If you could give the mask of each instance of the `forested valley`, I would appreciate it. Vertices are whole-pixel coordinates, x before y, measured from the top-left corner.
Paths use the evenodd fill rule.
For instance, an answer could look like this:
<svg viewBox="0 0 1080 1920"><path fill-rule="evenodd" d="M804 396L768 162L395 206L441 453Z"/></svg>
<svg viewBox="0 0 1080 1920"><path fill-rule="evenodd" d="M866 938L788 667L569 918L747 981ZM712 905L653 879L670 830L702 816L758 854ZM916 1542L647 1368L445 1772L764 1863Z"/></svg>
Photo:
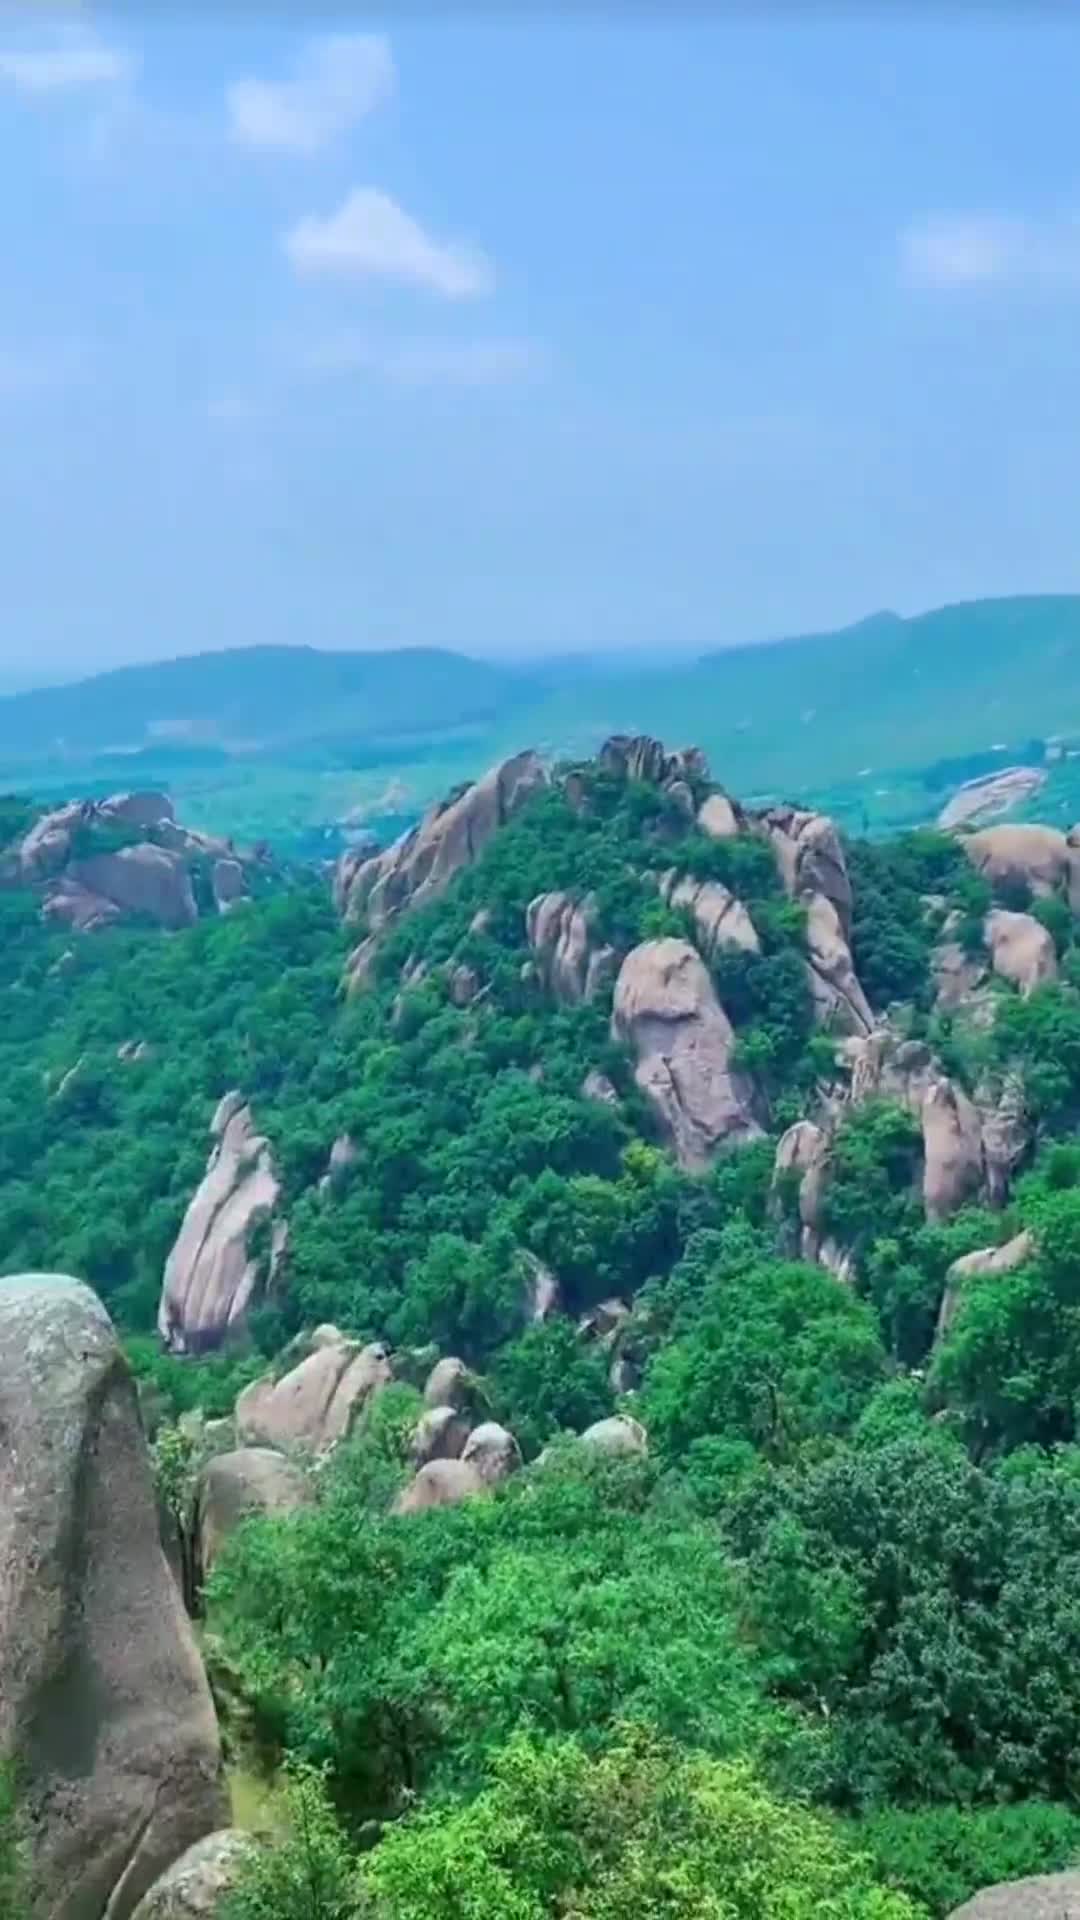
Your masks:
<svg viewBox="0 0 1080 1920"><path fill-rule="evenodd" d="M478 845L404 895L400 863L338 877L294 869L237 906L174 931L122 923L86 935L44 920L32 886L0 886L0 1274L64 1273L90 1282L119 1329L139 1390L164 1513L184 1551L214 1456L238 1445L237 1398L268 1391L337 1338L386 1369L318 1459L282 1444L304 1498L245 1518L187 1583L232 1774L233 1820L260 1838L220 1911L227 1920L940 1920L984 1886L1066 1868L1080 1855L1080 929L1066 838L1036 828L842 842L828 823L790 809L750 815L714 786L700 756L622 749L540 779ZM161 1338L162 1280L205 1168L215 1110L239 1095L275 1168L273 1212L251 1231L252 1300L222 1339ZM515 1466L465 1497L409 1498L420 1477L459 1459L468 1432L510 1436ZM0 1910L21 1872L16 1765L13 1809L0 1798ZM0 848L28 833L38 808L2 801ZM460 1416L443 1458L431 1438L433 1410ZM425 1390L447 1360L457 1361L449 1408Z"/></svg>

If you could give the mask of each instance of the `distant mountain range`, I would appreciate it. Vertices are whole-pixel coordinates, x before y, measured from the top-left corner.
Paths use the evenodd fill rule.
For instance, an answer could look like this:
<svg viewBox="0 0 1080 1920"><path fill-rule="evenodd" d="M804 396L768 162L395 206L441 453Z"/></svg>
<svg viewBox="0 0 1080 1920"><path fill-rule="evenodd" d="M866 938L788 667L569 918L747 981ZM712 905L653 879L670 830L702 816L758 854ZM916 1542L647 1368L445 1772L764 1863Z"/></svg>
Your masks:
<svg viewBox="0 0 1080 1920"><path fill-rule="evenodd" d="M551 754L586 754L610 731L645 731L706 748L718 777L742 792L800 792L1009 747L1052 736L1080 737L1080 596L1046 595L970 602L909 618L882 612L842 630L723 650L700 659L610 660L550 660L520 667L480 661L443 649L345 653L256 646L113 670L80 682L0 697L0 785L56 784L70 768L99 760L102 780L201 772L204 786L214 765L269 763L330 773L400 768L412 802L423 805L448 777L468 776L502 753L530 743Z"/></svg>

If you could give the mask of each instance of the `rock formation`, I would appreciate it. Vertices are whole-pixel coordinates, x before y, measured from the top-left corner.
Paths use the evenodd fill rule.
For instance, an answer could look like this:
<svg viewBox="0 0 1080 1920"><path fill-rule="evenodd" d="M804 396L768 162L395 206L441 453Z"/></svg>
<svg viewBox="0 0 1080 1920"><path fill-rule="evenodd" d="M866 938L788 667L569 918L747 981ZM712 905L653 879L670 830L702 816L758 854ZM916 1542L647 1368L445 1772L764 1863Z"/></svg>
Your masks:
<svg viewBox="0 0 1080 1920"><path fill-rule="evenodd" d="M205 1175L188 1208L176 1242L166 1262L158 1320L159 1333L170 1351L196 1354L214 1348L243 1323L260 1277L259 1263L250 1252L250 1237L255 1226L273 1218L281 1192L268 1140L255 1132L251 1110L235 1091L221 1101L210 1126L214 1143ZM284 1248L283 1222L278 1221L273 1235L269 1279Z"/></svg>
<svg viewBox="0 0 1080 1920"><path fill-rule="evenodd" d="M224 1829L195 1844L164 1875L139 1904L132 1920L218 1920L223 1899L237 1884L241 1872L256 1853L256 1844L250 1836L233 1829Z"/></svg>
<svg viewBox="0 0 1080 1920"><path fill-rule="evenodd" d="M725 949L754 953L760 952L760 942L747 908L726 887L715 881L699 882L672 869L660 876L659 889L661 896L672 909L688 912L694 923L696 943L706 960Z"/></svg>
<svg viewBox="0 0 1080 1920"><path fill-rule="evenodd" d="M495 1422L486 1422L477 1427L469 1436L461 1455L462 1461L476 1472L485 1486L499 1485L521 1467L522 1457L516 1438L505 1428Z"/></svg>
<svg viewBox="0 0 1080 1920"><path fill-rule="evenodd" d="M940 1305L935 1338L938 1343L945 1338L956 1316L965 1284L972 1276L998 1277L1015 1271L1033 1258L1036 1250L1034 1236L1026 1230L1000 1246L975 1251L955 1260L947 1270L945 1288Z"/></svg>
<svg viewBox="0 0 1080 1920"><path fill-rule="evenodd" d="M1018 988L1025 999L1039 986L1058 979L1058 963L1053 939L1042 923L1028 913L994 909L985 917L984 933L995 973Z"/></svg>
<svg viewBox="0 0 1080 1920"><path fill-rule="evenodd" d="M920 1111L924 1151L923 1200L927 1221L939 1222L950 1218L967 1200L974 1197L982 1184L984 1171L981 1122L974 1104L957 1084L946 1077L934 1079L923 1099Z"/></svg>
<svg viewBox="0 0 1080 1920"><path fill-rule="evenodd" d="M581 1443L593 1452L606 1455L646 1455L648 1448L647 1432L641 1423L627 1415L618 1415L599 1421L584 1431L580 1437Z"/></svg>
<svg viewBox="0 0 1080 1920"><path fill-rule="evenodd" d="M429 1408L446 1406L458 1411L466 1409L470 1404L474 1390L474 1378L465 1362L455 1357L444 1357L438 1361L427 1378L423 1392L425 1405Z"/></svg>
<svg viewBox="0 0 1080 1920"><path fill-rule="evenodd" d="M699 809L697 817L698 828L709 838L721 840L733 838L746 829L747 822L742 810L735 801L723 791L717 791L706 798Z"/></svg>
<svg viewBox="0 0 1080 1920"><path fill-rule="evenodd" d="M538 896L529 905L526 918L527 935L542 981L562 1005L575 1005L592 1000L609 986L615 974L616 956L613 947L597 942L594 929L595 903L590 895L579 901L565 892L552 892Z"/></svg>
<svg viewBox="0 0 1080 1920"><path fill-rule="evenodd" d="M818 892L806 896L807 928L807 971L817 1023L828 1030L864 1036L874 1027L874 1016L856 974L849 945L836 906L824 893Z"/></svg>
<svg viewBox="0 0 1080 1920"><path fill-rule="evenodd" d="M844 941L851 940L852 891L839 835L833 821L826 816L789 806L768 808L757 816L757 821L774 845L782 881L790 897L799 900L815 894L822 894L835 908Z"/></svg>
<svg viewBox="0 0 1080 1920"><path fill-rule="evenodd" d="M707 759L700 749L692 747L669 752L659 739L643 735L621 735L613 735L602 745L598 758L603 769L621 779L647 782L675 794L680 800L685 793L691 796L690 816L694 813L691 785L709 781L709 769Z"/></svg>
<svg viewBox="0 0 1080 1920"><path fill-rule="evenodd" d="M1036 899L1063 894L1074 913L1080 912L1080 846L1075 828L1067 835L1052 827L1024 824L995 826L959 836L959 843L976 869L994 885L1027 888Z"/></svg>
<svg viewBox="0 0 1080 1920"><path fill-rule="evenodd" d="M206 1680L159 1537L157 1512L133 1381L105 1310L89 1289L64 1276L28 1275L0 1282L0 1430L10 1441L0 1454L0 1753L13 1757L19 1773L30 1842L29 1914L36 1920L129 1920L144 1895L188 1847L226 1824L217 1724Z"/></svg>
<svg viewBox="0 0 1080 1920"><path fill-rule="evenodd" d="M425 1410L412 1433L409 1448L409 1457L414 1467L418 1469L437 1459L459 1459L470 1436L470 1425L467 1417L450 1406L434 1406Z"/></svg>
<svg viewBox="0 0 1080 1920"><path fill-rule="evenodd" d="M474 1466L461 1460L442 1459L433 1461L421 1468L396 1498L392 1511L400 1515L411 1515L439 1507L456 1505L485 1491L485 1483Z"/></svg>
<svg viewBox="0 0 1080 1920"><path fill-rule="evenodd" d="M473 862L495 834L535 792L545 785L548 777L538 754L529 750L502 763L477 782L431 811L422 821L375 858L349 851L342 859L335 880L335 896L340 910L350 922L365 918L370 932L377 933L409 906L436 897L459 871Z"/></svg>
<svg viewBox="0 0 1080 1920"><path fill-rule="evenodd" d="M798 1221L795 1251L805 1260L816 1261L820 1254L823 1234L822 1205L827 1179L827 1165L830 1140L824 1128L805 1118L791 1126L781 1138L777 1146L773 1176L774 1214L780 1211L784 1186L791 1181L796 1187Z"/></svg>
<svg viewBox="0 0 1080 1920"><path fill-rule="evenodd" d="M1002 1884L986 1889L952 1912L948 1920L1080 1920L1080 1872L1066 1872Z"/></svg>
<svg viewBox="0 0 1080 1920"><path fill-rule="evenodd" d="M210 897L207 903L224 913L250 895L250 872L257 856L238 854L231 843L184 827L176 821L172 803L164 793L149 791L117 795L102 801L74 802L43 815L20 841L5 851L0 862L0 881L34 887L41 892L44 916L87 933L125 919L146 920L171 931L193 924L201 909L192 877L199 862L210 862Z"/></svg>
<svg viewBox="0 0 1080 1920"><path fill-rule="evenodd" d="M642 943L627 956L616 983L612 1021L613 1036L630 1047L638 1059L635 1076L680 1164L689 1171L706 1170L722 1147L760 1137L761 1131L755 1112L754 1090L748 1077L733 1066L734 1031L716 996L708 971L693 947L677 938Z"/></svg>
<svg viewBox="0 0 1080 1920"><path fill-rule="evenodd" d="M246 1387L237 1398L235 1413L238 1438L246 1445L288 1449L297 1447L317 1456L323 1454L344 1438L368 1404L394 1377L388 1349L380 1342L361 1347L330 1326L317 1330L313 1351L279 1378L268 1375Z"/></svg>
<svg viewBox="0 0 1080 1920"><path fill-rule="evenodd" d="M300 1467L275 1450L251 1447L220 1453L208 1461L200 1476L196 1497L195 1524L200 1572L204 1578L209 1574L222 1546L241 1521L252 1513L288 1513L309 1502L312 1496L311 1482Z"/></svg>

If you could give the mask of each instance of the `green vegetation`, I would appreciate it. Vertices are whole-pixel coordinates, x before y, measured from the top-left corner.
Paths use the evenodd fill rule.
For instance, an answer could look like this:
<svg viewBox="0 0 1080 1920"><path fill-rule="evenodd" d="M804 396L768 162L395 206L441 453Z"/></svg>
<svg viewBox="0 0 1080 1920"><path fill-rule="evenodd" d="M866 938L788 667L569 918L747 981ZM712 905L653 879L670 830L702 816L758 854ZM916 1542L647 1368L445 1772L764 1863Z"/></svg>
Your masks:
<svg viewBox="0 0 1080 1920"><path fill-rule="evenodd" d="M955 844L931 832L851 847L855 959L876 1010L904 1001L897 1029L935 1048L967 1092L1015 1079L1040 1123L1039 1139L1003 1213L971 1205L942 1226L924 1219L922 1132L905 1106L885 1096L851 1108L832 1136L818 1227L856 1262L851 1285L798 1257L795 1180L772 1190L776 1139L837 1075L834 1041L813 1029L801 912L786 899L766 841L709 842L662 793L582 768L576 787L538 795L439 900L406 916L382 940L370 989L346 1000L340 986L350 941L316 879L168 938L133 929L75 942L40 925L29 894L0 891L0 1256L4 1270L67 1268L91 1279L120 1323L142 1391L161 1494L180 1541L234 1761L268 1790L271 1834L230 1903L228 1920L441 1920L938 1920L990 1877L1059 1868L1080 1851L1080 1360L1080 972L1069 915L1041 907L1061 956L1062 980L1022 1000L999 982L982 1023L934 1013L929 955L949 911L971 949L990 897ZM538 978L525 931L528 903L545 890L591 894L595 940L620 946L688 928L662 901L656 880L671 867L736 889L759 929L761 954L721 953L709 964L760 1096L766 1137L691 1178L667 1154L610 1023L610 999L560 1008ZM197 1445L182 1414L220 1415L292 1337L324 1321L399 1349L402 1374L320 1472L314 1505L237 1531L201 1595L191 1533ZM152 1333L162 1266L204 1162L213 1106L234 1085L249 1099L281 1172L291 1235L279 1282L254 1313L247 1343L189 1363L161 1354ZM459 1354L474 1371L476 1412L513 1429L527 1465L489 1497L404 1518L392 1513L432 1351ZM1009 1277L969 1279L943 1339L934 1336L952 1262L1031 1228L1031 1256ZM596 1455L573 1436L619 1409L648 1427L649 1457ZM558 1277L558 1310L532 1318L538 1266ZM329 1191L319 1185L339 1134L358 1150ZM614 1299L624 1304L616 1347L588 1334ZM592 1069L611 1079L615 1104L583 1095Z"/></svg>

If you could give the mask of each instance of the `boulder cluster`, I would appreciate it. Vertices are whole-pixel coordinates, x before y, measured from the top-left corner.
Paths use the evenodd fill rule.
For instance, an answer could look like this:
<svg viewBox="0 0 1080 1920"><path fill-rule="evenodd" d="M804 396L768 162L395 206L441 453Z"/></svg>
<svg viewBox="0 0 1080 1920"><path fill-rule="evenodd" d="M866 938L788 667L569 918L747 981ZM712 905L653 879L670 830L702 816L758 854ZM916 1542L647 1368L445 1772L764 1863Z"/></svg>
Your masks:
<svg viewBox="0 0 1080 1920"><path fill-rule="evenodd" d="M207 835L177 823L172 801L162 792L144 791L120 794L101 801L74 801L42 815L24 836L0 852L0 886L31 888L40 894L44 918L79 932L93 931L133 918L174 931L195 923L206 909L226 914L250 896L253 874L267 859L264 853L241 854L232 841ZM196 883L205 874L205 886Z"/></svg>

